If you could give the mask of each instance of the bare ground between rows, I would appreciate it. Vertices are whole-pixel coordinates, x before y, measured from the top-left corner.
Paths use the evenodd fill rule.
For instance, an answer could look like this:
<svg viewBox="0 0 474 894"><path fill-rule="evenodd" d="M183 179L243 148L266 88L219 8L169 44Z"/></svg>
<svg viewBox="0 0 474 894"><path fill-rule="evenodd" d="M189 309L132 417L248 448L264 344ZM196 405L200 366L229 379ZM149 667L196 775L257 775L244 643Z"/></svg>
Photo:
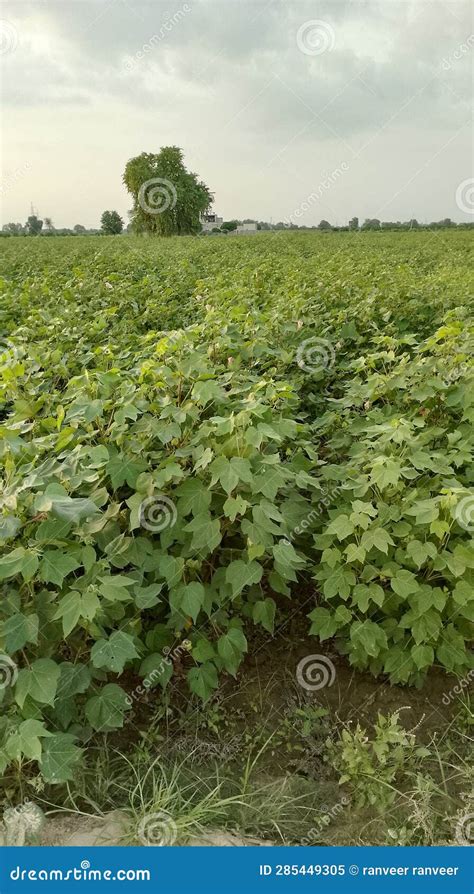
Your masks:
<svg viewBox="0 0 474 894"><path fill-rule="evenodd" d="M355 670L330 644L323 644L307 634L307 622L299 617L284 633L271 638L266 635L256 636L249 644L249 653L235 680L228 676L206 707L190 702L184 679L178 676L172 681L170 698L171 718L159 726L172 747L177 733L213 727L206 718L215 710L225 715L225 723L215 731L220 742L240 731L265 726L269 734L297 707L324 708L327 712L328 722L335 726L358 723L370 730L380 713L400 712L401 723L408 729L416 729L418 737L422 742L447 728L456 712L457 704L454 689L460 681L440 670L432 669L422 687L392 685L383 677L375 678L371 674ZM307 688L298 681L297 668L304 659L319 659L333 664L334 672L329 674L327 682L319 688ZM152 691L134 707L134 723L138 729L148 724L156 706L156 692Z"/></svg>

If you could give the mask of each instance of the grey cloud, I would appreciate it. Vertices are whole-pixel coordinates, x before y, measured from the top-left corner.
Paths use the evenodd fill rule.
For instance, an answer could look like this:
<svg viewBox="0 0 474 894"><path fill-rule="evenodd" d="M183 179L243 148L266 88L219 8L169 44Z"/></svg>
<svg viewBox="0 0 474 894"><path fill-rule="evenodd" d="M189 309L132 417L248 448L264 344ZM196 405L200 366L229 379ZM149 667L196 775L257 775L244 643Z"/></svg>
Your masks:
<svg viewBox="0 0 474 894"><path fill-rule="evenodd" d="M230 0L196 0L146 3L127 0L73 0L67 3L42 0L33 4L28 1L12 7L20 24L33 17L53 26L60 36L63 60L29 57L25 59L21 46L6 68L3 95L4 102L33 105L38 102L87 102L88 96L110 95L138 105L147 104L163 76L175 78L178 87L189 85L207 91L210 104L218 93L231 97L251 110L244 117L255 130L265 130L270 122L281 130L304 124L308 117L308 108L323 114L329 125L348 135L355 129L378 126L421 89L424 97L415 108L426 119L455 123L458 119L456 104L469 96L469 56L463 57L447 71L442 70L443 57L449 57L471 32L467 4L456 3L456 16L441 3L376 2L330 2ZM320 56L305 55L298 48L296 38L299 25L315 19L326 21L333 30L336 45ZM148 50L142 49L183 6L191 9ZM275 79L261 101L251 102L274 75ZM378 59L381 35L389 39L384 58ZM454 92L451 98L439 88L443 79ZM133 72L126 72L126 58L133 62ZM355 43L346 37L354 32L357 36Z"/></svg>
<svg viewBox="0 0 474 894"><path fill-rule="evenodd" d="M330 171L331 159L354 161L365 146L386 155L376 163L407 171L407 180L432 150L437 153L458 131L462 133L452 150L467 158L470 146L468 130L461 130L470 117L470 77L474 48L466 43L473 30L470 3L459 0L320 0L154 0L34 0L5 1L1 16L14 22L19 36L18 48L4 57L3 104L21 132L23 146L31 140L32 120L41 131L44 110L48 110L48 128L55 108L64 133L64 117L77 114L89 133L99 133L101 142L108 141L111 115L132 123L119 134L116 168L134 152L176 141L194 158L193 165L214 180L221 164L220 189L227 190L224 159L230 151L234 171L241 164L244 178L265 189L258 172L269 157L274 168L288 166L289 176L307 178L313 174L312 155ZM299 28L315 20L324 22L330 37L326 52L303 52L298 43ZM342 186L332 189L328 206L344 193L351 179L354 194L358 188L355 163ZM91 160L78 134L77 155ZM176 12L191 8L168 28ZM288 202L294 201L288 185Z"/></svg>

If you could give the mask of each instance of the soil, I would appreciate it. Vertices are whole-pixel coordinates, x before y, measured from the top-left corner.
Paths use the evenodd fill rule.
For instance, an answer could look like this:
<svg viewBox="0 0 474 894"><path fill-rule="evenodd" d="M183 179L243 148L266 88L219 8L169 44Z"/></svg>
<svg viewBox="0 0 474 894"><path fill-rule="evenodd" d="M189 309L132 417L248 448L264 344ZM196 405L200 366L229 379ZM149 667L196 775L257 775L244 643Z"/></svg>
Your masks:
<svg viewBox="0 0 474 894"><path fill-rule="evenodd" d="M135 746L140 735L156 741L164 758L172 760L178 756L192 764L200 776L211 764L234 766L240 773L250 749L254 755L270 737L271 745L264 748L258 767L258 776L282 786L299 779L304 793L311 791L320 810L330 810L341 801L341 790L333 770L324 760L325 741L343 725L358 724L370 731L380 711L383 715L400 710L400 720L407 729L415 730L419 743L444 735L460 705L453 690L460 682L442 671L431 671L421 689L388 684L386 680L352 669L346 659L328 646L307 635L306 620L300 615L272 638L265 633L254 636L249 644L249 653L237 679L227 678L206 706L190 701L186 683L180 674L173 678L168 689L168 708L162 721L157 719L161 693L152 690L134 703L131 721L123 731L115 733L111 748L124 752ZM139 843L134 839L129 817L118 809L102 817L53 811L48 816L41 844L59 846L131 845ZM309 690L297 681L297 667L302 660L315 656L334 668L325 686ZM203 838L177 843L201 846L241 846L272 843L240 836L228 831L210 830ZM350 811L344 811L331 826L331 844L356 843L361 832L359 815L357 830ZM378 819L368 814L366 832L376 844ZM321 728L316 721L306 733L303 726L304 719L321 713ZM120 683L131 691L138 681L121 678Z"/></svg>
<svg viewBox="0 0 474 894"><path fill-rule="evenodd" d="M48 816L40 840L36 843L40 846L69 846L82 847L105 846L140 846L140 841L133 838L133 828L130 817L123 811L115 810L102 817L64 813ZM246 837L226 831L214 830L207 830L201 834L185 840L176 842L176 846L191 846L196 847L211 846L215 847L272 846L272 842Z"/></svg>

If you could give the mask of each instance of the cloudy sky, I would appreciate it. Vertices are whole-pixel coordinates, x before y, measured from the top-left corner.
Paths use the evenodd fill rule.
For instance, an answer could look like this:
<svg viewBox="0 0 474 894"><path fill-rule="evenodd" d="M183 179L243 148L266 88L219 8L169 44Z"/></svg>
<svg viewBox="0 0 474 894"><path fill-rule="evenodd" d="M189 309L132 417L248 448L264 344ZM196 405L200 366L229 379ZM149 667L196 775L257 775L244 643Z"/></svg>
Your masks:
<svg viewBox="0 0 474 894"><path fill-rule="evenodd" d="M468 197L473 151L471 74L474 56L473 4L455 0L215 0L5 0L0 13L3 108L1 222L25 220L31 203L57 226L98 226L102 210L115 207L126 217L130 202L121 182L125 162L134 155L172 144L182 147L188 167L199 174L215 193L215 209L226 218L286 219L311 225L323 218L342 224L355 214L362 218L437 220L443 217L472 221L472 196Z"/></svg>

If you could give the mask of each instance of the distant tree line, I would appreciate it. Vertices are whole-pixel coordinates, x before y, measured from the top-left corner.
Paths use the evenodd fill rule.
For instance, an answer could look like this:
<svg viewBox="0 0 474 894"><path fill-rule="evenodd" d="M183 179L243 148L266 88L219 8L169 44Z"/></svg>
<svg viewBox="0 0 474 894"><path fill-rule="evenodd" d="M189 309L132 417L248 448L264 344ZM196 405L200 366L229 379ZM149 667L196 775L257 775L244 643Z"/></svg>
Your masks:
<svg viewBox="0 0 474 894"><path fill-rule="evenodd" d="M313 230L337 232L352 231L374 231L389 230L408 231L412 230L469 229L474 227L474 222L457 223L448 218L428 223L419 223L415 218L405 222L397 221L384 221L367 218L360 225L358 217L353 217L346 225L336 226L324 219L317 225L299 225L286 221L274 223L247 218L242 220L236 219L225 221L210 234L225 234L233 231L240 225L246 223L257 223L257 229L263 231L296 230L304 231ZM141 211L132 211L132 222L124 229L124 221L117 211L103 211L100 228L88 228L78 223L72 228L56 228L50 218L46 217L42 220L35 213L29 216L25 224L11 222L2 226L0 236L35 236L50 237L57 236L118 235L122 233L147 232ZM198 233L201 227L199 220L200 210L196 208L189 229L183 224L180 233ZM171 235L177 231L168 222L167 227L172 231L167 233ZM159 230L155 229L151 232L158 234ZM151 218L155 221L155 215Z"/></svg>
<svg viewBox="0 0 474 894"><path fill-rule="evenodd" d="M323 218L318 225L299 225L288 221L281 221L274 223L252 219L224 221L220 228L216 228L214 232L232 231L243 223L257 223L257 229L262 231L289 230L315 230L340 232L338 231L396 230L409 231L415 229L425 230L453 228L474 228L474 222L456 223L449 218L429 223L420 223L415 219L403 222L381 221L377 219L365 219L361 225L358 217L354 217L345 225L333 225Z"/></svg>
<svg viewBox="0 0 474 894"><path fill-rule="evenodd" d="M428 223L419 223L415 218L408 221L384 221L367 218L360 225L358 217L353 217L346 225L336 226L324 219L317 225L307 226L299 225L286 221L281 221L275 224L269 224L262 221L258 222L258 229L291 230L351 231L365 231L394 230L409 231L415 229L431 230L436 229L459 228L464 229L474 227L474 222L457 223L448 218Z"/></svg>
<svg viewBox="0 0 474 894"><path fill-rule="evenodd" d="M35 213L29 216L25 224L11 222L2 226L0 236L43 236L51 237L58 236L115 235L122 233L124 225L123 220L117 211L104 211L101 218L101 228L87 228L81 224L77 224L72 228L56 228L51 218L45 217L43 221Z"/></svg>

